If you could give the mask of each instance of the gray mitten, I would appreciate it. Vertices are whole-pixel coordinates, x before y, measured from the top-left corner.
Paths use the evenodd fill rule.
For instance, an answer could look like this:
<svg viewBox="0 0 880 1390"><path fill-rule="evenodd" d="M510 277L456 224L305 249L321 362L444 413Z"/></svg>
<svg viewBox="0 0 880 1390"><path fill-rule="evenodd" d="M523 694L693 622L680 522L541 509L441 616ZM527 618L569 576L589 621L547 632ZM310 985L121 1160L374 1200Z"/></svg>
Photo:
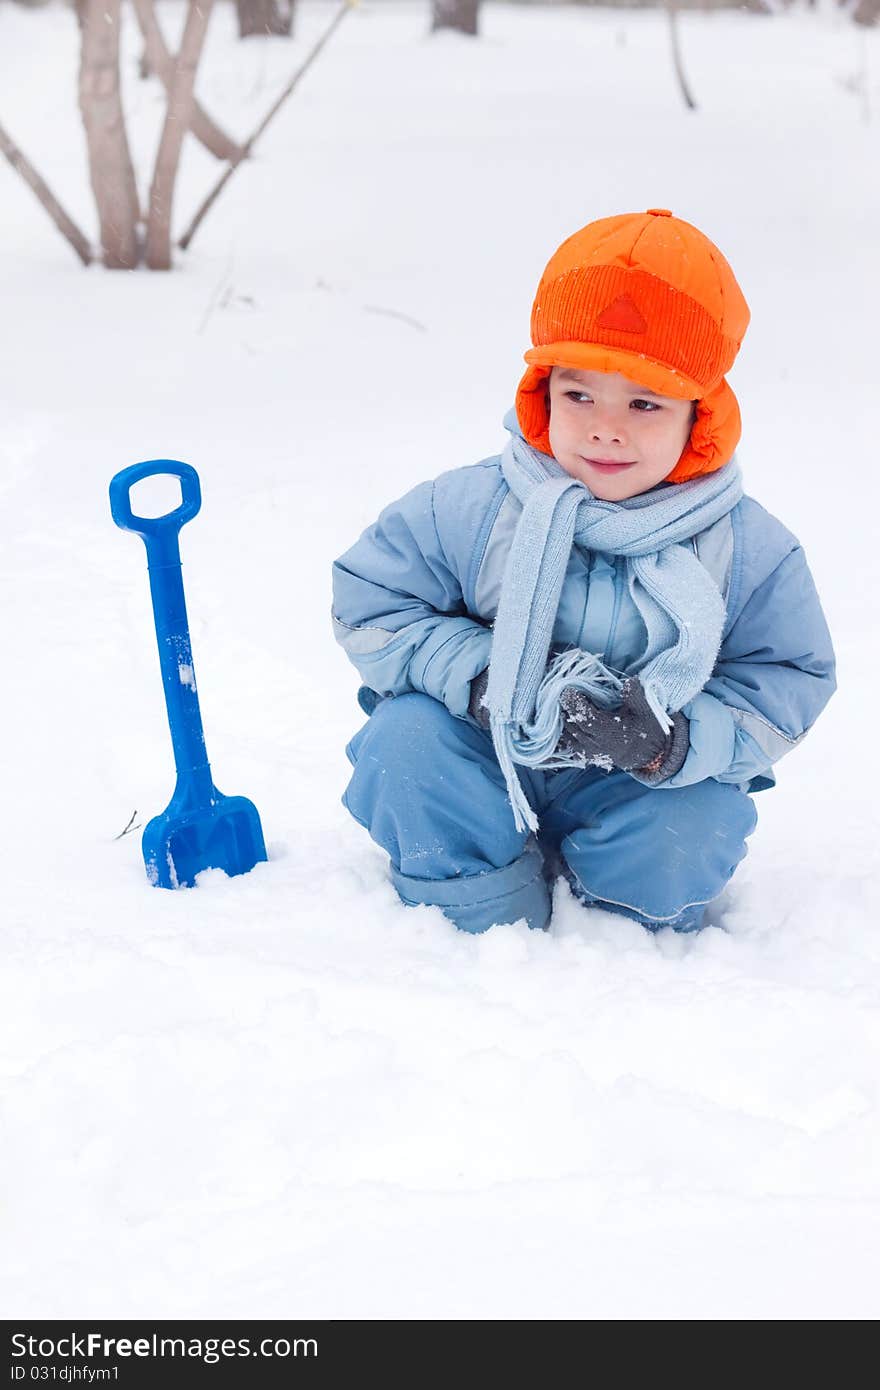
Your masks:
<svg viewBox="0 0 880 1390"><path fill-rule="evenodd" d="M468 712L479 726L488 731L490 727L489 710L482 704L488 685L489 672L487 668L470 682L470 696L468 708Z"/></svg>
<svg viewBox="0 0 880 1390"><path fill-rule="evenodd" d="M597 707L581 690L567 686L559 697L565 723L558 747L561 752L582 754L586 765L616 767L659 782L675 774L683 764L689 747L689 726L686 717L679 713L674 714L672 728L666 733L650 708L642 685L637 676L624 680L619 706L610 710Z"/></svg>

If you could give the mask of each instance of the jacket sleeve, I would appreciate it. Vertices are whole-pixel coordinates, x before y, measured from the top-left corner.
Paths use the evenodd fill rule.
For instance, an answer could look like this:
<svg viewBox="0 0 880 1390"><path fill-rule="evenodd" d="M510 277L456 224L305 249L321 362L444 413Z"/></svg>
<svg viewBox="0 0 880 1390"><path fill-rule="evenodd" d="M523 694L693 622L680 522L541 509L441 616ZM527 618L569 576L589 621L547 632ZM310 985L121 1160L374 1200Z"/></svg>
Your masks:
<svg viewBox="0 0 880 1390"><path fill-rule="evenodd" d="M443 702L454 716L467 718L470 681L490 663L491 631L468 613L464 600L460 557L451 555L452 545L444 546L439 534L435 512L435 483L426 481L386 508L349 551L335 562L333 570L333 632L368 688L383 697L414 691L425 693Z"/></svg>
<svg viewBox="0 0 880 1390"><path fill-rule="evenodd" d="M815 721L836 688L834 656L830 636L803 550L791 537L792 545L756 582L742 585L745 597L723 641L712 677L700 693L681 710L689 721L689 749L680 771L659 785L671 788L691 784L710 777L722 782L748 784L751 791L773 785L772 765L798 744Z"/></svg>

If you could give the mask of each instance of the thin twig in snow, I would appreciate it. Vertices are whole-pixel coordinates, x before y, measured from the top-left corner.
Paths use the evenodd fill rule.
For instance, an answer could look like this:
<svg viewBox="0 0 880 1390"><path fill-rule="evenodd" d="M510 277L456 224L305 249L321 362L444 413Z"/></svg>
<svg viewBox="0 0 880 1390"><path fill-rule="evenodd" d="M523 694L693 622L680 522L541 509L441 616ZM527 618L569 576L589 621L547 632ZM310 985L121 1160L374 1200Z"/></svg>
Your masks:
<svg viewBox="0 0 880 1390"><path fill-rule="evenodd" d="M135 808L125 828L117 835L113 837L116 842L131 832L140 828L140 824L136 825L134 823L138 811Z"/></svg>
<svg viewBox="0 0 880 1390"><path fill-rule="evenodd" d="M380 306L370 305L365 305L363 311L395 318L408 324L418 330L424 332L428 331L426 326L420 321L400 311Z"/></svg>
<svg viewBox="0 0 880 1390"><path fill-rule="evenodd" d="M696 109L696 103L690 91L684 69L678 32L676 0L666 0L666 9L669 22L670 37L674 67L678 81L686 106L692 110Z"/></svg>

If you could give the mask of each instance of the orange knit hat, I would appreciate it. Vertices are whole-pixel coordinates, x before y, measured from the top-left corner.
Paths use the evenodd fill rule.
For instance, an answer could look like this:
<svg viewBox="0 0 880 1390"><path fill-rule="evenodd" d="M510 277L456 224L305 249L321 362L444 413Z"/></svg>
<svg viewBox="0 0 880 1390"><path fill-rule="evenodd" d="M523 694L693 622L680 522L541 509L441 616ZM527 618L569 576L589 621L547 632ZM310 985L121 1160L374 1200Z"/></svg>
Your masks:
<svg viewBox="0 0 880 1390"><path fill-rule="evenodd" d="M646 213L626 214L592 222L565 241L553 255L542 276L530 318L533 348L524 354L528 367L518 387L515 413L528 442L550 455L547 380L553 365L620 373L657 393L697 401L696 416L689 442L667 481L682 481L718 469L732 457L742 430L737 400L724 377L735 359L751 315L726 258L702 232L664 209L649 209Z"/></svg>

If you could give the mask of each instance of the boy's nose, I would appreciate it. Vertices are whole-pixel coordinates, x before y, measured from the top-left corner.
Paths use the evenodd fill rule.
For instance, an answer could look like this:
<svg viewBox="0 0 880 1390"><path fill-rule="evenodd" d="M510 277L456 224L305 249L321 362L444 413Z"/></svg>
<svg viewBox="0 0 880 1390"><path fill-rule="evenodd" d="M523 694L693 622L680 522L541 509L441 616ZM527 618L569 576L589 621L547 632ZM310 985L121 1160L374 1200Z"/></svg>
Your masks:
<svg viewBox="0 0 880 1390"><path fill-rule="evenodd" d="M613 443L622 443L625 439L625 431L619 419L613 416L600 416L594 413L591 422L591 437L594 443L608 442Z"/></svg>

